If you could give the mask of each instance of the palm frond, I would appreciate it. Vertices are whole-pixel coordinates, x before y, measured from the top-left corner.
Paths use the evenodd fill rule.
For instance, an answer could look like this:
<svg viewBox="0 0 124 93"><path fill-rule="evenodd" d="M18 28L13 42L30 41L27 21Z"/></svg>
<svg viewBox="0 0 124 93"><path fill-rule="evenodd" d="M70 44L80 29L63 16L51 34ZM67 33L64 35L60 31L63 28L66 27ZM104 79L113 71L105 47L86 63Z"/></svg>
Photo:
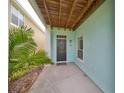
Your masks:
<svg viewBox="0 0 124 93"><path fill-rule="evenodd" d="M33 39L32 40L33 30L31 28L27 29L26 27L22 27L18 28L11 28L9 31L9 79L12 80L16 79L21 76L32 68L32 67L37 66L43 64L48 64L52 63L50 59L48 58L46 54L43 50L37 51L36 50L37 46Z"/></svg>

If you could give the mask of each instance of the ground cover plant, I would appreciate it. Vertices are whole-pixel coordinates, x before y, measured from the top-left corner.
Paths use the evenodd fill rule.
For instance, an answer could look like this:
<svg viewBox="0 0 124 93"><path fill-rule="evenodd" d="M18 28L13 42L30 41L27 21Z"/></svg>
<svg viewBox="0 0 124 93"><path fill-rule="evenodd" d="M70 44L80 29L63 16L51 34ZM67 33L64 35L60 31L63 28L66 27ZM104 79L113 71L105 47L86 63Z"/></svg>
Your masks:
<svg viewBox="0 0 124 93"><path fill-rule="evenodd" d="M37 67L41 65L48 64L52 64L51 59L48 58L46 54L43 50L39 50L39 51L36 50L37 46L33 39L32 38L33 34L33 30L31 29L32 28L28 29L25 27L20 27L18 28L11 28L9 31L9 81L15 80L22 76L26 73L32 70L32 69Z"/></svg>

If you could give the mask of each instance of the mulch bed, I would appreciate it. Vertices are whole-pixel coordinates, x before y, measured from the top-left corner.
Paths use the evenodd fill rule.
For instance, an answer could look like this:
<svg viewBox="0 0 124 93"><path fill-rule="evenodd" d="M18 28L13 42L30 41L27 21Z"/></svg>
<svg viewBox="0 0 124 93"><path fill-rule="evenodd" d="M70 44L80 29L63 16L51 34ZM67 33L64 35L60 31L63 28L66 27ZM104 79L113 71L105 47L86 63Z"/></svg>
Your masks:
<svg viewBox="0 0 124 93"><path fill-rule="evenodd" d="M9 82L9 88L8 86L9 90L8 93L27 93L29 89L30 89L32 85L39 75L42 70L44 66L40 66L40 67L34 69L26 74L20 78L14 81Z"/></svg>

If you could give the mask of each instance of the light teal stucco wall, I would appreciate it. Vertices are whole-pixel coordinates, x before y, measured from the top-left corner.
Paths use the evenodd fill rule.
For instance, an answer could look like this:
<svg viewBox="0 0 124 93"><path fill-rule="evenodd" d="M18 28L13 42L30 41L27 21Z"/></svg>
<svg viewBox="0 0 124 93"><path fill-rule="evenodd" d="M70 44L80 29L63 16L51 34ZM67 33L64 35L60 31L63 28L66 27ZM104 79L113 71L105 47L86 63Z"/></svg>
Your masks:
<svg viewBox="0 0 124 93"><path fill-rule="evenodd" d="M53 62L56 62L56 35L67 35L67 61L70 62L74 62L91 78L104 92L105 93L114 93L115 89L114 84L114 64L115 66L114 57L114 0L106 0L90 17L73 32L68 31L64 31L64 29L54 28L52 29L51 36L51 57ZM84 57L83 63L79 62L76 57L76 50L77 38L82 35L83 37L83 42L84 51L83 53ZM72 40L72 46L69 46L69 40Z"/></svg>
<svg viewBox="0 0 124 93"><path fill-rule="evenodd" d="M56 57L57 53L56 48L57 50L56 45L57 45L56 40L56 36L59 35L66 35L67 37L67 48L66 46L67 54L67 62L74 62L75 54L76 54L75 51L75 40L74 42L75 38L74 39L75 35L75 32L71 32L68 30L65 31L64 29L60 28L55 28L55 26L52 30L51 37L51 57L53 62L56 63L56 59L57 55ZM72 40L71 47L69 41L69 40Z"/></svg>
<svg viewBox="0 0 124 93"><path fill-rule="evenodd" d="M115 90L114 83L114 64L115 66L114 59L115 59L114 56L114 0L106 0L89 18L82 24L80 26L77 30L76 28L76 39L81 35L83 35L84 47L84 58L83 63L80 63L76 58L75 60L76 64L94 81L105 93L114 93L114 88Z"/></svg>

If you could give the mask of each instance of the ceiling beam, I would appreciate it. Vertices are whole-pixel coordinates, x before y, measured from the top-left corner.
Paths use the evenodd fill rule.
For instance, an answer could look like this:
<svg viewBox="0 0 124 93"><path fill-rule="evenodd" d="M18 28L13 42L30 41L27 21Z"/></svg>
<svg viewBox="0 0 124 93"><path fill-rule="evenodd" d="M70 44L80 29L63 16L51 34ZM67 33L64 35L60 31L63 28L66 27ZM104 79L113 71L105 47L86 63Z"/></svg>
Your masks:
<svg viewBox="0 0 124 93"><path fill-rule="evenodd" d="M59 2L54 0L45 0L48 1L50 3L55 4L59 4Z"/></svg>
<svg viewBox="0 0 124 93"><path fill-rule="evenodd" d="M61 0L59 2L59 21L58 19L59 24L58 24L60 27L60 23L61 13L61 6L62 8L61 4Z"/></svg>
<svg viewBox="0 0 124 93"><path fill-rule="evenodd" d="M85 8L82 12L81 14L73 24L72 27L73 29L74 27L79 21L85 13L92 3L92 0L88 0L87 6Z"/></svg>
<svg viewBox="0 0 124 93"><path fill-rule="evenodd" d="M69 22L71 18L73 12L75 8L76 4L78 0L74 0L70 13L66 23L66 29L67 27Z"/></svg>
<svg viewBox="0 0 124 93"><path fill-rule="evenodd" d="M45 9L49 22L50 25L53 25L51 23L50 16L48 10L48 8L46 4L46 0L43 0L43 2Z"/></svg>

